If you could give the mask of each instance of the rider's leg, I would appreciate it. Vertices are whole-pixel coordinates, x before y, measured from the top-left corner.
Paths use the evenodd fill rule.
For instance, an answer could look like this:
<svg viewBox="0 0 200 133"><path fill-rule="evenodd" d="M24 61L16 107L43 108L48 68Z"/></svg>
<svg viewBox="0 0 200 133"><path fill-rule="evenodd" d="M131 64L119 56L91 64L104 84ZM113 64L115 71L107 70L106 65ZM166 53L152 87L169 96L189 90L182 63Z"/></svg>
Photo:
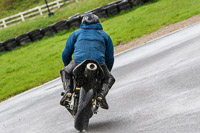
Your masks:
<svg viewBox="0 0 200 133"><path fill-rule="evenodd" d="M105 98L111 88L115 82L115 79L109 71L106 65L105 64L101 65L101 66L104 72L105 76L103 80L102 81L102 87L99 91L98 96L98 100L102 102L102 106L101 107L105 109L108 109L109 108Z"/></svg>
<svg viewBox="0 0 200 133"><path fill-rule="evenodd" d="M72 92L72 88L73 86L72 82L72 78L70 74L63 69L59 72L61 73L61 77L63 85L63 87L66 93L71 92Z"/></svg>
<svg viewBox="0 0 200 133"><path fill-rule="evenodd" d="M73 61L71 61L69 65L68 65L60 71L61 75L62 83L63 83L63 87L65 91L65 92L62 99L61 99L60 103L61 105L65 105L65 101L66 99L71 97L73 90L73 86L72 73L73 69L79 64Z"/></svg>
<svg viewBox="0 0 200 133"><path fill-rule="evenodd" d="M105 97L106 96L111 88L115 82L115 79L111 73L109 73L109 77L107 81L106 79L104 83L103 81L102 92Z"/></svg>

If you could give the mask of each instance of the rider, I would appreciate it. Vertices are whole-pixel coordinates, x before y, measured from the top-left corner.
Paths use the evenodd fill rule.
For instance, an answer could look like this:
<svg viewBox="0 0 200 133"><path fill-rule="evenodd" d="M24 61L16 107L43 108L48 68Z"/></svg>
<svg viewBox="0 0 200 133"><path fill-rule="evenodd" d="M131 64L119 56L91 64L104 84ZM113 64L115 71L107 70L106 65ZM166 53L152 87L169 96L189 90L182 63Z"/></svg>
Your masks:
<svg viewBox="0 0 200 133"><path fill-rule="evenodd" d="M80 63L85 60L90 59L97 61L101 66L104 72L105 76L105 77L102 82L102 87L99 91L97 100L99 100L100 104L103 109L108 109L108 105L106 101L105 97L115 81L114 77L112 76L110 72L112 69L114 61L114 53L113 44L111 39L109 35L103 31L102 25L100 24L98 16L97 16L93 14L87 14L83 16L83 17L80 29L77 30L70 35L66 43L66 45L62 53L62 58L65 68L64 68L60 71L61 73L61 77L66 96L65 94L60 103L64 106L64 101L65 101L67 97L71 97L72 89L73 89L72 76L72 72L75 67ZM72 53L73 55L73 61L72 58Z"/></svg>

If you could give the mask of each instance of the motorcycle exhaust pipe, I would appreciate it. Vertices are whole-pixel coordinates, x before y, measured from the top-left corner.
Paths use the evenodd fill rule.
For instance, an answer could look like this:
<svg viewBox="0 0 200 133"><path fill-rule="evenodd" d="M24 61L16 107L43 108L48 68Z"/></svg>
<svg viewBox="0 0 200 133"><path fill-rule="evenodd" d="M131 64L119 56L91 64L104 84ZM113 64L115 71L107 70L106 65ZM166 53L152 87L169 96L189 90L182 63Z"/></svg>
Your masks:
<svg viewBox="0 0 200 133"><path fill-rule="evenodd" d="M88 63L86 67L88 70L93 71L97 70L97 65L93 63Z"/></svg>
<svg viewBox="0 0 200 133"><path fill-rule="evenodd" d="M91 77L91 78L95 76L96 76L97 72L97 68L98 68L96 64L94 63L88 63L85 69L85 72L84 73L85 77Z"/></svg>

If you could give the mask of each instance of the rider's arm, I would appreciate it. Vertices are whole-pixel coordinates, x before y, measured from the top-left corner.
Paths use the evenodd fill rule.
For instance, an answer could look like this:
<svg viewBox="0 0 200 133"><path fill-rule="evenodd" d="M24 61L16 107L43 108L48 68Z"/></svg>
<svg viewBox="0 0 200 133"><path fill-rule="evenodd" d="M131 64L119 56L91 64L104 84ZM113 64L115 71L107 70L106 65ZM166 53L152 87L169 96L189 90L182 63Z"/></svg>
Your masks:
<svg viewBox="0 0 200 133"><path fill-rule="evenodd" d="M106 64L109 70L110 71L111 71L114 63L114 50L112 41L109 35L106 40L107 44L106 45L106 54L105 58L106 60Z"/></svg>
<svg viewBox="0 0 200 133"><path fill-rule="evenodd" d="M70 62L72 60L72 56L74 49L74 45L76 41L76 39L75 32L71 34L67 40L66 45L62 53L62 60L64 64L64 66L67 66Z"/></svg>

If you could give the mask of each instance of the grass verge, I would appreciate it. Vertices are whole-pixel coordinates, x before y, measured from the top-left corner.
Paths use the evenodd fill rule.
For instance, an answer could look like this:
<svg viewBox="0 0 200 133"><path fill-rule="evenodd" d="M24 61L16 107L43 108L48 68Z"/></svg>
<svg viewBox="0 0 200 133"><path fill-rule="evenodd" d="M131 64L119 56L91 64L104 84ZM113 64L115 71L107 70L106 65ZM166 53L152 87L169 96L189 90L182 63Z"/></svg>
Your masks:
<svg viewBox="0 0 200 133"><path fill-rule="evenodd" d="M4 100L12 96L36 86L40 85L59 76L59 71L63 66L61 59L61 53L64 47L67 37L73 32L72 30L68 32L64 31L50 38L46 37L41 41L31 43L23 47L20 47L12 51L0 54L0 73L1 77L0 84L0 101ZM200 13L200 4L199 0L187 1L189 0L158 0L158 1L151 3L146 4L143 6L136 7L128 11L121 12L119 15L105 19L102 24L105 30L111 37L115 45L121 43L125 43L137 37L140 37L145 34L148 34L157 30L164 25L172 24L186 19L190 17Z"/></svg>
<svg viewBox="0 0 200 133"><path fill-rule="evenodd" d="M22 12L35 7L38 6L44 5L45 3L45 1L43 0L0 0L0 19L16 14L20 12ZM46 0L49 2L56 1L54 0Z"/></svg>

